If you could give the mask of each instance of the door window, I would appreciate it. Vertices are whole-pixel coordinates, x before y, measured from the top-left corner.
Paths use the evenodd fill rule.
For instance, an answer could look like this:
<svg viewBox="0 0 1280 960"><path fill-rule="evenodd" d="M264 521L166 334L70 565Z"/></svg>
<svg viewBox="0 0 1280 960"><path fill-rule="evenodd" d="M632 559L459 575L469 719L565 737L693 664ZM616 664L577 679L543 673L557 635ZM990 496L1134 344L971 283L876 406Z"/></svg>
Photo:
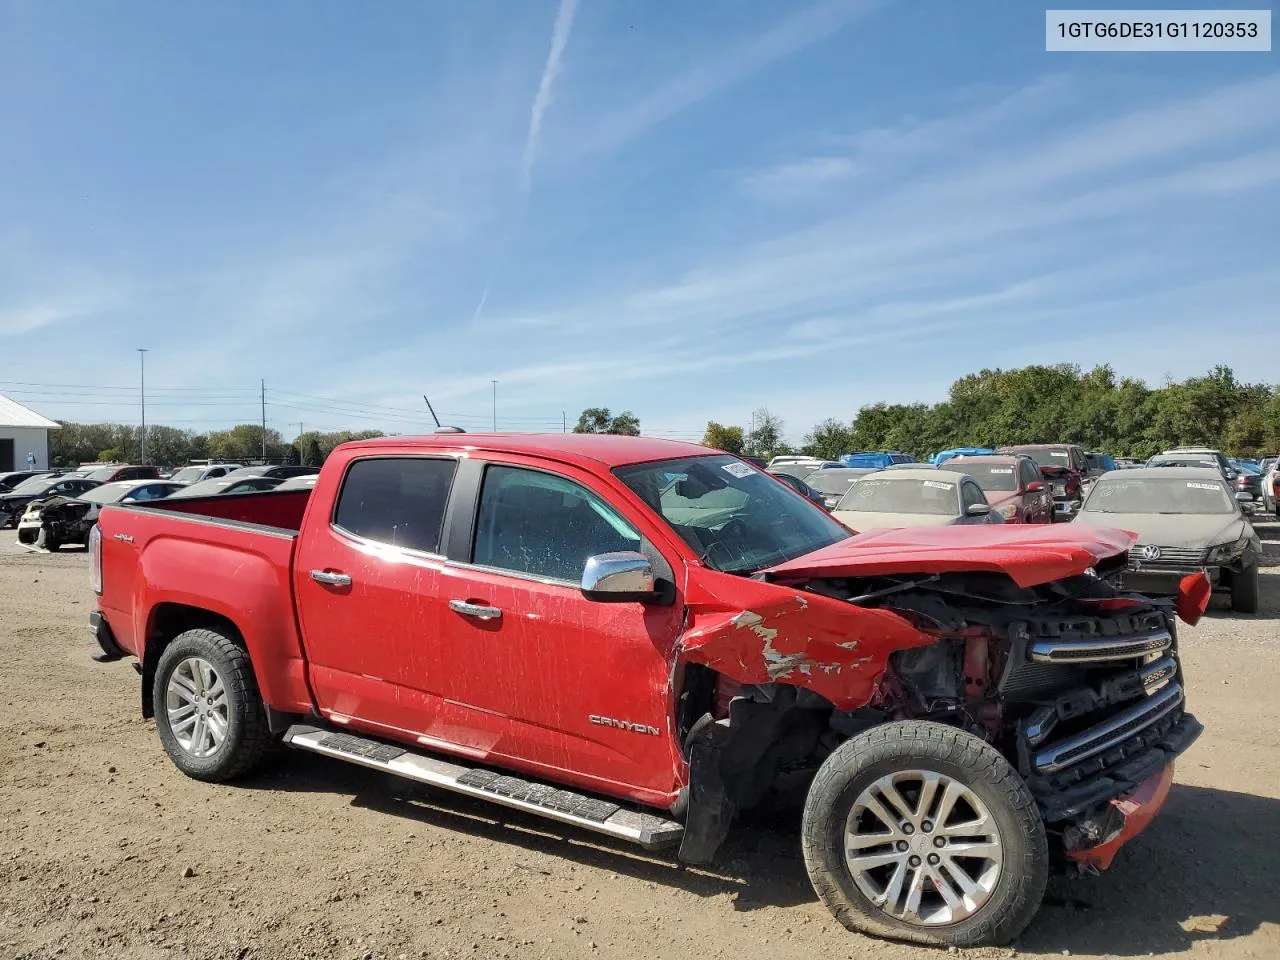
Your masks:
<svg viewBox="0 0 1280 960"><path fill-rule="evenodd" d="M1041 476L1037 468L1031 463L1023 459L1020 463L1020 467L1024 489L1032 483L1041 482Z"/></svg>
<svg viewBox="0 0 1280 960"><path fill-rule="evenodd" d="M505 466L491 466L486 471L481 494L473 557L474 564L559 580L579 583L587 557L614 551L639 551L642 536L608 504L576 482L544 472Z"/></svg>
<svg viewBox="0 0 1280 960"><path fill-rule="evenodd" d="M969 482L964 482L962 485L961 495L963 508L967 511L968 507L975 504L986 504L987 501L982 491L976 484Z"/></svg>
<svg viewBox="0 0 1280 960"><path fill-rule="evenodd" d="M375 458L354 461L348 469L334 514L334 526L356 536L381 543L438 554L441 530L447 501L456 465L452 459L406 458Z"/></svg>

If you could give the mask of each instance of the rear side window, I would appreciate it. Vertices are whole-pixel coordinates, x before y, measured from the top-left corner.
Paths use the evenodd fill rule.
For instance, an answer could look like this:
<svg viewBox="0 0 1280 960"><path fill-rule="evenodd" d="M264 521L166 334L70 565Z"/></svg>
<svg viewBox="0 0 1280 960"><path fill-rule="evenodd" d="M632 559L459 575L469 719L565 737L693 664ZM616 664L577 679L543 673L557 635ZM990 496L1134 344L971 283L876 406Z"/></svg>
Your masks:
<svg viewBox="0 0 1280 960"><path fill-rule="evenodd" d="M452 459L402 458L359 459L349 467L335 511L334 524L345 531L371 541L432 553L438 553L445 508L456 465Z"/></svg>
<svg viewBox="0 0 1280 960"><path fill-rule="evenodd" d="M593 555L617 551L639 551L642 536L610 506L584 487L564 477L515 467L491 466L486 471L481 495L473 556L474 564L558 580L579 582L587 559Z"/></svg>

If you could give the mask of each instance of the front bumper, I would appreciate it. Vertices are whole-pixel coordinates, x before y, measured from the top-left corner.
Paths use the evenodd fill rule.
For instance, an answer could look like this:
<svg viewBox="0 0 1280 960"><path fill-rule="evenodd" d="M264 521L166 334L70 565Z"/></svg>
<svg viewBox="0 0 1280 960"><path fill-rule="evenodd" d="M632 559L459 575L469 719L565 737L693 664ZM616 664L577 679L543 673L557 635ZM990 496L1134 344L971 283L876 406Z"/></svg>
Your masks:
<svg viewBox="0 0 1280 960"><path fill-rule="evenodd" d="M1079 510L1081 505L1081 501L1072 499L1064 499L1062 500L1054 499L1053 510L1054 520L1059 521L1071 520Z"/></svg>
<svg viewBox="0 0 1280 960"><path fill-rule="evenodd" d="M1178 596L1181 579L1190 574L1203 573L1208 576L1213 587L1217 587L1221 578L1222 567L1216 565L1193 566L1160 568L1144 567L1127 570L1121 577L1123 589L1143 594L1154 596Z"/></svg>
<svg viewBox="0 0 1280 960"><path fill-rule="evenodd" d="M1067 845L1066 856L1077 863L1100 870L1108 869L1119 850L1147 827L1163 807L1172 786L1175 764L1171 762L1162 769L1144 780L1132 791L1114 798L1100 823L1106 823L1107 829L1101 840L1074 847ZM1077 833L1077 837L1084 838L1084 833Z"/></svg>

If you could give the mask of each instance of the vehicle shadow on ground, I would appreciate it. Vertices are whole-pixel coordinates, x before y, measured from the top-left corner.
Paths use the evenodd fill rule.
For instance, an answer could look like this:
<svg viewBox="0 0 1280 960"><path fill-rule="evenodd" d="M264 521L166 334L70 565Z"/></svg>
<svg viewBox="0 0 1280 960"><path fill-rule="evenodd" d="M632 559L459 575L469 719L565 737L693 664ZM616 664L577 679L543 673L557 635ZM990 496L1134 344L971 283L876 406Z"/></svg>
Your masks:
<svg viewBox="0 0 1280 960"><path fill-rule="evenodd" d="M1020 952L1032 954L1091 953L1138 956L1188 951L1199 941L1227 940L1249 935L1263 925L1280 923L1280 859L1272 854L1280 845L1280 799L1177 784L1154 824L1121 852L1112 868L1100 876L1075 879L1055 876L1040 914L1016 944ZM677 863L674 850L653 853L531 815L316 757L298 754L269 774L245 783L250 788L348 793L353 805L630 878L675 887L701 897L729 895L736 911L816 903L799 851L797 813L758 814L736 826L711 867L684 868ZM553 873L555 865L537 861L520 867L534 873Z"/></svg>
<svg viewBox="0 0 1280 960"><path fill-rule="evenodd" d="M287 751L272 770L238 784L249 789L350 794L353 806L403 818L612 873L678 888L705 898L729 894L736 910L747 911L763 907L784 907L817 901L804 869L798 841L798 815L789 827L774 817L760 817L734 830L710 867L685 867L677 862L675 849L651 852L608 837L479 800L317 756ZM545 868L530 867L535 874Z"/></svg>
<svg viewBox="0 0 1280 960"><path fill-rule="evenodd" d="M1043 910L1017 944L1022 952L1056 954L1065 951L1133 956L1190 951L1198 941L1208 941L1206 955L1214 955L1211 943L1249 935L1265 924L1280 923L1280 860L1274 853L1280 846L1280 800L1186 785L1176 785L1163 811L1150 828L1123 850L1110 870L1098 877L1054 881Z"/></svg>

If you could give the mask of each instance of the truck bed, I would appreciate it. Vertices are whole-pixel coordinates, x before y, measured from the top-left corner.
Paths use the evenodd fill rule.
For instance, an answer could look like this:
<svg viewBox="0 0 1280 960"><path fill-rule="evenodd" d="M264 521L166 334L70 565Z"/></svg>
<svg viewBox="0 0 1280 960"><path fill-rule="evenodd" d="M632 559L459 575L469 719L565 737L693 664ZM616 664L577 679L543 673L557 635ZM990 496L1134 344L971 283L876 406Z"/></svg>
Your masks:
<svg viewBox="0 0 1280 960"><path fill-rule="evenodd" d="M175 498L150 501L136 509L182 513L211 518L264 526L296 533L300 530L302 519L311 491L301 490L278 491L273 491L205 497Z"/></svg>

